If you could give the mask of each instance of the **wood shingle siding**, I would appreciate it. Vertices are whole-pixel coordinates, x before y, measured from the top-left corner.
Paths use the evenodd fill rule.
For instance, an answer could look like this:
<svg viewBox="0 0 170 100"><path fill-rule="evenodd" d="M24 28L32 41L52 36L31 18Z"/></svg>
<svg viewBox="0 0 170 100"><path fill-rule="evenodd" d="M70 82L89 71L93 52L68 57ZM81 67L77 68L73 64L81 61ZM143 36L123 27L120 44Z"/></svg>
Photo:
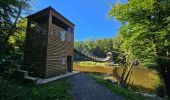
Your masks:
<svg viewBox="0 0 170 100"><path fill-rule="evenodd" d="M27 29L26 38L26 42L24 56L24 61L23 65L21 69L25 70L29 72L29 75L44 78L46 78L66 73L67 71L71 71L72 70L73 62L73 54L74 34L74 24L73 24L52 8L50 7L47 8L27 17L28 18ZM65 31L69 30L69 32Z"/></svg>

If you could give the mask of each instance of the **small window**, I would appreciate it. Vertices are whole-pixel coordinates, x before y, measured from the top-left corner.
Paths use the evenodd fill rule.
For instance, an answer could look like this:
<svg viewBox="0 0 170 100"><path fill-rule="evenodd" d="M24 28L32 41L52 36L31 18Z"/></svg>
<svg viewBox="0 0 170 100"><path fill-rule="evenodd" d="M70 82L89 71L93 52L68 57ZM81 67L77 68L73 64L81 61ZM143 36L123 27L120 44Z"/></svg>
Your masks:
<svg viewBox="0 0 170 100"><path fill-rule="evenodd" d="M61 41L65 41L65 31L62 31L61 33L60 31Z"/></svg>
<svg viewBox="0 0 170 100"><path fill-rule="evenodd" d="M62 59L62 63L63 65L66 64L66 58L64 56Z"/></svg>
<svg viewBox="0 0 170 100"><path fill-rule="evenodd" d="M71 37L72 39L71 34L72 33L67 33L67 40L70 41L72 40Z"/></svg>

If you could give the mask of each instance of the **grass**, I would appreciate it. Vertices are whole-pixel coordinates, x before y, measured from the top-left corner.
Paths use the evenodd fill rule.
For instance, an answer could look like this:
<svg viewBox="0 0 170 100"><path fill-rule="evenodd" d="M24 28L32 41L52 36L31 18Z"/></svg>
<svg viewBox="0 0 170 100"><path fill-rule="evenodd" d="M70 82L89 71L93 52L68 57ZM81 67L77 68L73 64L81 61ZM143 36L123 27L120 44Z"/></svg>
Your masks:
<svg viewBox="0 0 170 100"><path fill-rule="evenodd" d="M1 79L0 80L0 100L72 100L72 98L68 91L69 90L71 86L70 84L65 81L68 79L63 79L49 83L41 85L36 86L28 85L19 84L15 82L5 80Z"/></svg>
<svg viewBox="0 0 170 100"><path fill-rule="evenodd" d="M115 69L113 67L103 66L91 66L85 65L87 66L83 65L75 64L74 63L73 70L84 72L88 72L97 73L106 73L110 74L113 73L113 69Z"/></svg>
<svg viewBox="0 0 170 100"><path fill-rule="evenodd" d="M92 66L90 67L97 66L106 66L112 63L105 62L101 62L87 61L78 61L73 63L78 64L84 66Z"/></svg>
<svg viewBox="0 0 170 100"><path fill-rule="evenodd" d="M105 80L101 77L94 75L90 75L90 77L96 81L98 83L106 87L112 91L112 92L122 96L128 100L155 100L153 98L145 97L139 94L134 93L131 91L125 89L117 86L116 85L112 85L114 84L110 82Z"/></svg>

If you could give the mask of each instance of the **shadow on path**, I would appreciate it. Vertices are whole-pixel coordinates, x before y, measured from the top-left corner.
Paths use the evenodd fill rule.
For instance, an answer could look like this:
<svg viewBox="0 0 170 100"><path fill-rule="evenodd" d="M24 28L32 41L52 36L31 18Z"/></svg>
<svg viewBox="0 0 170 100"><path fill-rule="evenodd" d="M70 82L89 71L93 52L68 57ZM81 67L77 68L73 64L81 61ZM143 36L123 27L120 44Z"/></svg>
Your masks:
<svg viewBox="0 0 170 100"><path fill-rule="evenodd" d="M70 78L68 81L69 82L73 85L70 91L69 91L73 97L73 100L125 100L124 98L118 95L113 93L108 89L105 87L101 85L96 83L95 81L88 77L88 75L83 73L81 73L76 75L75 75L71 77Z"/></svg>

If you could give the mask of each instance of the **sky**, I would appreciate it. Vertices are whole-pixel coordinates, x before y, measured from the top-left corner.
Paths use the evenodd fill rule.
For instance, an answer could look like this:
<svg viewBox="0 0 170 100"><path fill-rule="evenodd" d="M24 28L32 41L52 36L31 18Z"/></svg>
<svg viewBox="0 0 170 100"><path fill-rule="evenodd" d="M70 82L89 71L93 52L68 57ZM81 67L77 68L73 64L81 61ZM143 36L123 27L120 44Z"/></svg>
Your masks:
<svg viewBox="0 0 170 100"><path fill-rule="evenodd" d="M32 12L30 13L34 13L45 8L49 6L52 6L55 10L61 14L76 25L75 27L74 34L75 41L83 41L89 39L95 39L108 38L112 38L116 36L118 32L120 26L120 22L114 19L115 18L110 18L108 15L108 13L110 9L111 8L110 3L114 3L118 0L35 0L31 3L32 7Z"/></svg>

